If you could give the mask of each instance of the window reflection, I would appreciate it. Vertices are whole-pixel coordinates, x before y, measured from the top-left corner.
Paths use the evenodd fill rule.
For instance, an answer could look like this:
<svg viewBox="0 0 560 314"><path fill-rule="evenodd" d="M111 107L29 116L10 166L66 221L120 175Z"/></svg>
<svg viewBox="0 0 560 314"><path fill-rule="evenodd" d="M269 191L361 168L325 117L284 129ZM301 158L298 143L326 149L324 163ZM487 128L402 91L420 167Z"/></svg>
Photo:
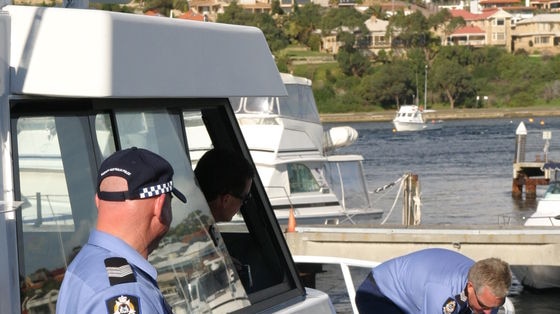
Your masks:
<svg viewBox="0 0 560 314"><path fill-rule="evenodd" d="M290 188L290 192L293 193L308 192L319 191L320 187L315 178L308 167L303 164L287 164L288 170Z"/></svg>
<svg viewBox="0 0 560 314"><path fill-rule="evenodd" d="M191 312L202 313L217 311L229 312L249 305L247 296L238 278L224 243L212 231L214 220L201 192L196 185L192 168L182 144L183 130L181 129L180 116L172 116L166 110L147 112L119 112L116 117L120 143L124 145L146 148L162 156L174 166L173 184L179 187L187 195L188 201L184 204L173 198L173 220L171 228L156 250L150 255L149 260L158 270L158 284L166 294L165 296L175 313ZM189 117L202 116L199 111L190 111ZM139 121L142 126L140 132L135 121Z"/></svg>
<svg viewBox="0 0 560 314"><path fill-rule="evenodd" d="M71 117L43 116L18 118L14 123L17 131L15 143L17 150L16 176L19 183L16 194L24 203L19 219L22 236L23 250L21 276L22 280L21 287L22 309L31 313L53 313L57 295L66 267L81 246L87 239L89 231L95 222L96 212L93 204L95 163L91 157L93 148L90 140L94 137L89 134L89 119L85 117Z"/></svg>

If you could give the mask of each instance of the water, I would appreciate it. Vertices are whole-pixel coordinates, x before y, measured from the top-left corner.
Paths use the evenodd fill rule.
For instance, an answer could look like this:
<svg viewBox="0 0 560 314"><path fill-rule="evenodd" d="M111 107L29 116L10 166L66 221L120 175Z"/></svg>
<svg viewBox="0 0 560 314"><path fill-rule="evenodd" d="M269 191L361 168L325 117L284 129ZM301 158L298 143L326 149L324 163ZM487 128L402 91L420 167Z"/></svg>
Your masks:
<svg viewBox="0 0 560 314"><path fill-rule="evenodd" d="M532 161L536 158L545 159L543 131L549 130L553 133L546 156L550 160L560 160L560 117L536 119L501 119L445 121L443 129L424 132L394 133L390 122L365 123L344 123L359 131L359 139L353 145L338 152L364 155L364 170L371 191L395 181L405 173L410 172L418 175L422 194L422 224L504 224L522 224L523 218L533 212L537 204L536 200L515 200L511 197L512 179L512 165L515 155L516 129L522 120L528 129L526 161ZM560 313L560 290L534 292L526 289L512 297L517 314L539 314ZM327 277L318 279L318 288L329 292L334 300L340 313L350 313L351 310L340 288L343 282ZM398 186L390 190L372 195L374 206L388 211L393 204ZM400 223L400 201L387 223ZM538 187L537 196L544 192L545 187ZM363 278L360 274L354 283L359 284ZM326 129L335 124L325 124Z"/></svg>

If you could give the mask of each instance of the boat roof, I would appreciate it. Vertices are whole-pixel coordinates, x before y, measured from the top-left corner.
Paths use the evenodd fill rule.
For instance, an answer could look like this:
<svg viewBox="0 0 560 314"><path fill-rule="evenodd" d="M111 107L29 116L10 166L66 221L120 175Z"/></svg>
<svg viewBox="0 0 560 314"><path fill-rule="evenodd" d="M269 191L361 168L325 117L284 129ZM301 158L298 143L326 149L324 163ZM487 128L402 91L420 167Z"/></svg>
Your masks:
<svg viewBox="0 0 560 314"><path fill-rule="evenodd" d="M291 74L285 73L281 73L281 77L284 84L293 84L306 85L311 86L313 82L309 79L303 77L295 76Z"/></svg>
<svg viewBox="0 0 560 314"><path fill-rule="evenodd" d="M260 159L255 159L255 163L263 165L274 165L295 163L314 162L324 163L327 162L349 162L362 161L364 160L363 156L359 155L333 155L327 156L315 155L311 155L307 156L303 155L301 156L284 156L277 158L268 160Z"/></svg>
<svg viewBox="0 0 560 314"><path fill-rule="evenodd" d="M258 28L242 26L112 12L96 10L37 7L8 5L3 8L11 18L11 42L10 61L11 73L11 94L20 94L75 97L171 97L210 97L217 98L235 96L283 96L287 94L263 34Z"/></svg>

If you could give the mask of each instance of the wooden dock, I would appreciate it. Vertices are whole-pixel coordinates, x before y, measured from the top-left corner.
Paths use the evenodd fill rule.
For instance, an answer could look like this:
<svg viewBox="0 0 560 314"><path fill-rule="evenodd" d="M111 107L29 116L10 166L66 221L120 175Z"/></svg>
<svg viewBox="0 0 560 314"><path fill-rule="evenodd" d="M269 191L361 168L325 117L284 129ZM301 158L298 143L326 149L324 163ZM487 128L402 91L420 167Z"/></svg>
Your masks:
<svg viewBox="0 0 560 314"><path fill-rule="evenodd" d="M544 165L544 162L538 161L533 162L518 162L513 164L513 172L514 170L512 186L512 197L519 199L522 199L524 194L526 199L536 199L537 195L537 186L542 185L548 185L550 180L549 176L542 169Z"/></svg>
<svg viewBox="0 0 560 314"><path fill-rule="evenodd" d="M455 250L475 260L491 257L501 258L512 265L541 265L560 266L560 228L533 228L518 226L456 226L426 225L406 227L374 226L297 226L295 232L284 234L292 255L317 256L331 256L381 262L400 255L426 248L437 247Z"/></svg>
<svg viewBox="0 0 560 314"><path fill-rule="evenodd" d="M526 199L537 199L537 186L542 185L548 185L550 181L550 172L543 169L546 162L549 161L549 149L551 137L551 131L542 131L542 137L540 132L528 132L523 122L521 122L516 131L515 156L513 166L512 197L519 199L525 198Z"/></svg>

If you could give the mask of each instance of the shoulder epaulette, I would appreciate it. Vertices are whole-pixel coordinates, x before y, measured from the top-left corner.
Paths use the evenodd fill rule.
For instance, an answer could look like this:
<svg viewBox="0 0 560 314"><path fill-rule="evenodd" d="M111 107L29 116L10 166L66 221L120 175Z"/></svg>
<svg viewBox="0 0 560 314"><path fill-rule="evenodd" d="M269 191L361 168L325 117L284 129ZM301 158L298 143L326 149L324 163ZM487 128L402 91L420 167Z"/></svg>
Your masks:
<svg viewBox="0 0 560 314"><path fill-rule="evenodd" d="M117 257L106 258L104 262L106 269L110 284L112 286L124 283L137 282L133 272L132 268L125 258Z"/></svg>

